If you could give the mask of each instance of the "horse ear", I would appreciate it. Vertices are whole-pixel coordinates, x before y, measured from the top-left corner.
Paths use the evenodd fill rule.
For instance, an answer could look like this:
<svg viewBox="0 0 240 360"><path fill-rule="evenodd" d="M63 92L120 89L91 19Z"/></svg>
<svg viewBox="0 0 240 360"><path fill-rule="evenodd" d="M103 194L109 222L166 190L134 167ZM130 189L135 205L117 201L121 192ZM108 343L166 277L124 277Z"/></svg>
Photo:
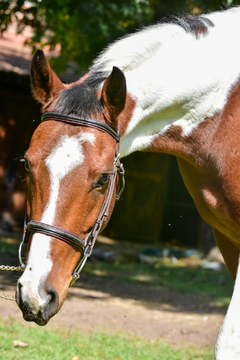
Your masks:
<svg viewBox="0 0 240 360"><path fill-rule="evenodd" d="M124 108L126 99L126 82L125 77L121 70L114 66L112 72L109 76L105 81L103 85L101 96L101 100L103 104L105 114L107 112L110 121L116 120L117 117L121 112Z"/></svg>
<svg viewBox="0 0 240 360"><path fill-rule="evenodd" d="M44 105L48 103L50 99L54 98L61 90L65 88L64 84L61 81L55 73L51 68L42 50L37 50L33 57L30 70L32 90L35 97L38 101Z"/></svg>

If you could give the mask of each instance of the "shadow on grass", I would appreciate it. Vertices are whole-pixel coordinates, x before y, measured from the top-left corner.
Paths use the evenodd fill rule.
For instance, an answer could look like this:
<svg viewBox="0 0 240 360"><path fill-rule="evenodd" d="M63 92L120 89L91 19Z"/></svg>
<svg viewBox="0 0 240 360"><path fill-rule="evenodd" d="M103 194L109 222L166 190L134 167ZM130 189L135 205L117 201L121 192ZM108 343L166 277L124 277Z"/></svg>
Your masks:
<svg viewBox="0 0 240 360"><path fill-rule="evenodd" d="M174 268L166 265L159 269L151 269L152 277L147 267L140 264L100 264L89 264L83 272L80 279L74 285L75 288L79 288L104 292L112 296L124 299L132 299L147 307L160 310L193 313L217 313L224 314L231 297L232 289L232 280L226 271L216 274L211 271L203 270L198 267L192 268L187 267L183 270L176 267ZM69 288L69 296L76 296L76 293L72 294ZM157 276L159 280L153 281Z"/></svg>
<svg viewBox="0 0 240 360"><path fill-rule="evenodd" d="M93 290L106 293L108 295L104 299L114 296L124 299L132 299L149 308L170 311L193 313L225 313L232 294L233 283L230 276L225 268L220 272L214 272L211 270L203 270L199 265L191 266L180 263L175 265L163 260L159 260L152 266L140 263L127 263L87 262L79 280L74 285L75 289L79 288L87 290ZM0 241L0 259L0 264L11 265L18 265L17 246L15 242L6 246L5 241ZM0 276L0 292L4 291L9 285L14 287L21 273L1 271ZM98 295L80 295L80 297L85 297L91 299L98 299ZM69 297L74 296L78 296L76 292L69 289ZM99 299L104 300L100 296Z"/></svg>

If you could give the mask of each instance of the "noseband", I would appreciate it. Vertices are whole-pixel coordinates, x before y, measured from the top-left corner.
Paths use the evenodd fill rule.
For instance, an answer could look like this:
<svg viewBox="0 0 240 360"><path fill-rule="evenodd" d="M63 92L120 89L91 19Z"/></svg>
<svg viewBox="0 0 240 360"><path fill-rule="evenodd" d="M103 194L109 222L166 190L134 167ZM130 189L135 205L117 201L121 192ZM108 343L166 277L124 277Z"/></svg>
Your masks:
<svg viewBox="0 0 240 360"><path fill-rule="evenodd" d="M116 141L116 151L113 166L113 171L110 175L108 186L104 202L102 206L99 214L91 230L84 239L73 233L57 226L50 225L34 220L27 221L27 215L25 219L23 237L22 241L19 247L19 261L21 266L25 268L21 255L22 244L28 242L30 232L34 233L37 232L49 236L51 236L57 239L66 242L81 251L81 257L73 273L73 278L70 284L70 287L79 277L81 271L87 259L91 254L98 234L103 224L108 216L108 213L112 198L115 184L118 175L118 181L116 199L117 201L119 199L124 189L125 184L123 164L120 162L119 145L120 138L119 134L106 124L94 119L83 119L76 116L65 115L52 112L48 112L42 115L41 121L55 120L73 125L90 127L106 133L113 137Z"/></svg>

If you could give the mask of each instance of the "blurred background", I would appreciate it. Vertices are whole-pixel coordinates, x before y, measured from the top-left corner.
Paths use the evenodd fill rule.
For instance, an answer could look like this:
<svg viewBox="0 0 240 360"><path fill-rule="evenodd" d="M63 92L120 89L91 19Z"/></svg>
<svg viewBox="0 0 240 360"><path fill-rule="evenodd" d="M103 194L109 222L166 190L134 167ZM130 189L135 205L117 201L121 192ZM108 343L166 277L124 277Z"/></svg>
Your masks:
<svg viewBox="0 0 240 360"><path fill-rule="evenodd" d="M42 48L47 56L53 68L65 83L77 80L85 72L92 61L106 45L120 37L148 25L153 24L162 18L174 14L190 13L194 15L239 4L240 1L229 0L225 3L219 0L101 0L57 0L7 1L1 0L0 5L0 235L20 234L22 229L27 187L27 180L22 159L29 145L31 135L40 122L40 108L31 95L29 69L32 55L36 49ZM200 249L206 253L214 244L211 229L201 219L182 181L175 157L163 154L135 153L123 159L126 172L126 186L121 200L117 203L108 227L104 230L104 235L110 238L163 246L169 245Z"/></svg>

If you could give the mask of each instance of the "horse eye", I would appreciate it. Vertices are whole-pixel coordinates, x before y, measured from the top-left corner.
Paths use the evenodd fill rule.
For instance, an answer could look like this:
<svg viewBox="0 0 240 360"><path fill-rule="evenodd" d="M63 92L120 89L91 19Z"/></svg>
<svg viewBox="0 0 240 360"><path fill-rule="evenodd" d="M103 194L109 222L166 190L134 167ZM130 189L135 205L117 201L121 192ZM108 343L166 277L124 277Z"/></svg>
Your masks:
<svg viewBox="0 0 240 360"><path fill-rule="evenodd" d="M109 175L103 175L99 181L98 180L99 185L103 186L104 185L108 182L109 178Z"/></svg>
<svg viewBox="0 0 240 360"><path fill-rule="evenodd" d="M107 183L109 179L109 175L104 175L94 184L93 188L98 188L102 187Z"/></svg>

